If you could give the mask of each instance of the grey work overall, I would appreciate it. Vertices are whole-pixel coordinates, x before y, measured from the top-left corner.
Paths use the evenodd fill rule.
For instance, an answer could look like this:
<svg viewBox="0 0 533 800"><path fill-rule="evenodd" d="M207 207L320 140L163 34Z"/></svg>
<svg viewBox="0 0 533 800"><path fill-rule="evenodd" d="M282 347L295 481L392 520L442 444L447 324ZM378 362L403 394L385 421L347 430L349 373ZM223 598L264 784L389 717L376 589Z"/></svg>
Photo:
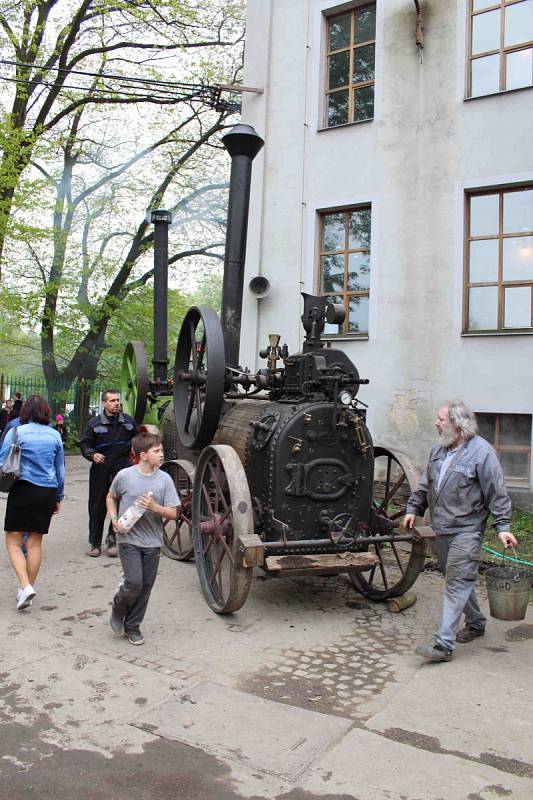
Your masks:
<svg viewBox="0 0 533 800"><path fill-rule="evenodd" d="M431 452L428 465L415 492L410 497L406 511L422 517L426 508L430 508L439 556L439 565L445 577L445 585L441 617L434 638L436 643L452 651L462 612L465 616L466 623L474 628L483 629L487 621L479 607L474 587L479 567L481 545L489 513L494 515L494 526L497 531L509 531L511 507L500 464L495 452L488 442L475 435L463 445L452 458L439 484L440 471L449 451L445 448L436 445Z"/></svg>

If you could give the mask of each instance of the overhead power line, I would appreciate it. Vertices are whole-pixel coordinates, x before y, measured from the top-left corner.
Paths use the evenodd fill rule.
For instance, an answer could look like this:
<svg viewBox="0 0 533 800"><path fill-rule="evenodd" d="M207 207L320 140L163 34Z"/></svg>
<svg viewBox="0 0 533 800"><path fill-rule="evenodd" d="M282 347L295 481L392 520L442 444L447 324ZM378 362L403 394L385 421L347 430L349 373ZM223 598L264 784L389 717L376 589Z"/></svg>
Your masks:
<svg viewBox="0 0 533 800"><path fill-rule="evenodd" d="M236 85L221 84L215 85L163 80L123 75L114 73L96 72L81 70L71 70L54 66L36 65L8 59L0 59L0 65L31 70L33 74L25 78L0 75L0 80L17 84L34 83L51 88L58 86L62 89L66 89L97 94L113 94L132 99L147 100L154 99L169 103L189 100L202 102L218 111L238 111L241 105L222 98L222 92L238 93L245 91L258 92L262 91ZM102 88L89 86L78 83L60 83L56 80L45 80L35 74L55 72L59 76L77 76L83 78L98 78L104 83L120 82L118 86Z"/></svg>
<svg viewBox="0 0 533 800"><path fill-rule="evenodd" d="M114 94L127 97L139 98L156 97L161 100L176 101L191 99L202 99L197 92L192 92L188 94L166 91L162 89L151 89L150 94L138 92L130 92L126 91L120 87L116 88L101 88L89 87L72 84L62 84L60 88L87 92L89 91L93 94ZM0 80L7 82L18 84L28 84L28 79L18 79L0 75ZM38 85L51 88L58 84L41 80Z"/></svg>
<svg viewBox="0 0 533 800"><path fill-rule="evenodd" d="M127 80L127 82L159 85L177 87L181 88L185 87L189 88L197 86L200 84L162 80L151 78L142 78L131 76L126 76L121 74L87 71L83 70L67 69L55 66L48 66L6 59L0 59L0 64L3 64L31 69L38 72L53 72L62 73L68 75L81 75L89 77L105 78L111 80Z"/></svg>

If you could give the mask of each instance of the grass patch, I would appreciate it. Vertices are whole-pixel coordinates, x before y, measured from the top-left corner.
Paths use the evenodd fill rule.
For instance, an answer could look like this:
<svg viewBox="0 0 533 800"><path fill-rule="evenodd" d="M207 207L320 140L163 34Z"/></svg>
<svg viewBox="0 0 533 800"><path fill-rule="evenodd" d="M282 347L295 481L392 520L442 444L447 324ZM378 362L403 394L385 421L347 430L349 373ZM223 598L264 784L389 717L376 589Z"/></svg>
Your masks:
<svg viewBox="0 0 533 800"><path fill-rule="evenodd" d="M511 531L518 540L518 549L517 547L518 558L533 562L533 512L518 510L512 511L511 527ZM499 552L503 552L503 547L496 532L492 527L492 516L489 521L483 544ZM483 551L483 558L490 559L491 555ZM497 559L494 555L492 558Z"/></svg>

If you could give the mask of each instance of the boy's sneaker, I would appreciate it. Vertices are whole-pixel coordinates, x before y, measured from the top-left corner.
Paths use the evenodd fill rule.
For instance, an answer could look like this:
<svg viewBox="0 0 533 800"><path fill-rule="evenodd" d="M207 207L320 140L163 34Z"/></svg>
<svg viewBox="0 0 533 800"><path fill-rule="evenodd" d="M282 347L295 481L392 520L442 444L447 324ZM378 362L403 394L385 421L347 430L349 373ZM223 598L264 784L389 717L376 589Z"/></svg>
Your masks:
<svg viewBox="0 0 533 800"><path fill-rule="evenodd" d="M23 589L19 590L17 598L17 610L23 610L27 608L31 605L32 599L35 597L36 593L34 589L30 583Z"/></svg>
<svg viewBox="0 0 533 800"><path fill-rule="evenodd" d="M144 638L139 630L131 633L126 634L130 643L135 646L139 646L144 644Z"/></svg>
<svg viewBox="0 0 533 800"><path fill-rule="evenodd" d="M112 544L107 546L106 553L107 551L107 556L110 557L114 558L118 556L118 550L116 544Z"/></svg>
<svg viewBox="0 0 533 800"><path fill-rule="evenodd" d="M124 617L119 612L113 603L109 624L111 629L114 634L120 636L124 635Z"/></svg>
<svg viewBox="0 0 533 800"><path fill-rule="evenodd" d="M87 555L91 557L99 557L101 554L101 548L97 546L93 546L87 551Z"/></svg>
<svg viewBox="0 0 533 800"><path fill-rule="evenodd" d="M432 662L451 661L454 652L438 644L429 644L427 645L421 645L415 648L415 652L426 660Z"/></svg>

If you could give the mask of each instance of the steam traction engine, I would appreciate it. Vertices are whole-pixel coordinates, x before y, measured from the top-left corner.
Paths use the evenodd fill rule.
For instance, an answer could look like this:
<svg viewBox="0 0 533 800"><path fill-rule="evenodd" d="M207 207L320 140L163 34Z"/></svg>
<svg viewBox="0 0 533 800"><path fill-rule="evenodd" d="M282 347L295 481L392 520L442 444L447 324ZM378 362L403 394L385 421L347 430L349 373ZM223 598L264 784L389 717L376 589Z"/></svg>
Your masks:
<svg viewBox="0 0 533 800"><path fill-rule="evenodd" d="M194 558L206 603L217 613L230 613L242 607L249 593L254 566L274 576L348 573L354 588L368 598L379 600L403 594L415 581L425 561L424 539L419 535L398 528L415 476L392 452L374 447L365 420L365 406L356 399L360 384L367 384L344 352L331 348L321 339L325 323L341 324L344 307L328 303L327 298L304 294L303 325L306 333L302 353L291 354L274 334L261 354L267 365L254 374L238 365L247 217L252 161L264 142L250 126L238 125L222 139L232 158L221 321L211 308L193 306L186 315L178 338L173 380L173 411L181 458L168 460L163 467L172 475L183 501L178 521L166 524L164 553L177 561Z"/></svg>

